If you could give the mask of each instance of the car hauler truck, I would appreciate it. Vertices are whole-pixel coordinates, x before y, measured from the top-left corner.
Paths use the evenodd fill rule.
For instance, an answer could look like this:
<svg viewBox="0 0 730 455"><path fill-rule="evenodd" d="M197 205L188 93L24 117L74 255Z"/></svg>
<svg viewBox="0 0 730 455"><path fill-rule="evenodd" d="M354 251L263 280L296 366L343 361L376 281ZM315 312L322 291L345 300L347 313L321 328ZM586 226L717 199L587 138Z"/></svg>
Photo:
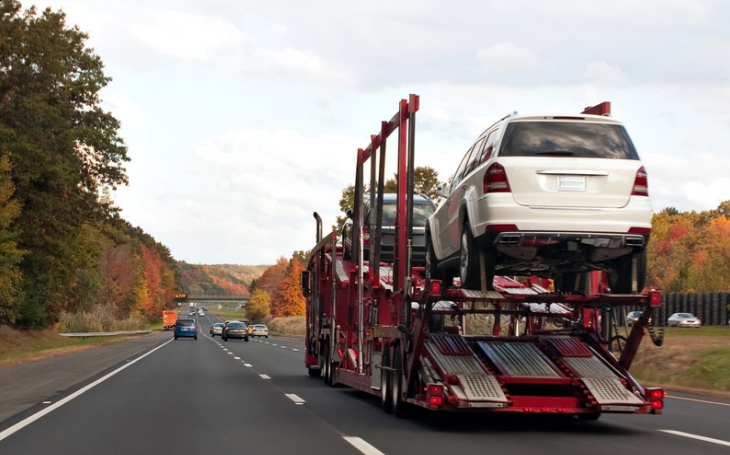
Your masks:
<svg viewBox="0 0 730 455"><path fill-rule="evenodd" d="M482 290L464 289L455 284L427 278L423 268L410 266L415 125L420 97L412 94L408 100L401 100L397 114L384 123L365 149L358 149L353 220L353 252L346 260L336 232L323 236L321 219L315 211L317 244L312 250L302 277L307 323L305 364L311 377L322 377L327 385L343 384L380 397L384 411L402 417L414 406L436 411L516 413L565 415L593 421L603 413L661 414L665 397L662 389L642 387L628 372L643 337L648 332L657 346L662 343L663 327L652 327L662 318L651 316L661 310L662 300L659 291L623 295L607 293L603 271L590 272L584 292L554 292L545 280L531 277L523 283L501 275L494 278L493 290L488 290L482 273ZM397 172L399 177L394 258L392 264L379 261L383 185L385 173L386 138L397 132ZM370 258L363 258L362 216L364 165L370 161L370 201L376 201L369 231ZM640 319L621 335L618 311L628 308L642 310ZM468 314L491 321L491 334L471 334L466 323Z"/></svg>

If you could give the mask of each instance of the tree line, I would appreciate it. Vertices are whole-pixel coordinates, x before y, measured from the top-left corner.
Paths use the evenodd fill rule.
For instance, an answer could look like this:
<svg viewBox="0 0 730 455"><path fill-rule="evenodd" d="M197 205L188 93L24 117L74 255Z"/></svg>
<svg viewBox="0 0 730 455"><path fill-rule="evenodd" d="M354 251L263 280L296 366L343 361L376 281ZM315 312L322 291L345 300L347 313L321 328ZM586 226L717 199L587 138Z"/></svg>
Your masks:
<svg viewBox="0 0 730 455"><path fill-rule="evenodd" d="M681 212L674 208L666 208L653 216L651 239L647 248L647 285L662 289L667 293L674 292L705 292L730 290L730 200L720 203L717 209L699 212Z"/></svg>
<svg viewBox="0 0 730 455"><path fill-rule="evenodd" d="M24 10L16 0L0 0L0 166L0 323L28 327L46 327L55 323L63 312L88 312L96 305L107 305L121 318L134 314L152 319L157 317L163 308L171 306L179 279L169 249L123 219L109 196L117 187L129 183L123 163L130 161L126 146L119 134L120 122L100 106L99 91L112 80L103 73L103 60L85 45L88 36L76 27L67 25L65 14L47 9L39 13L34 7Z"/></svg>

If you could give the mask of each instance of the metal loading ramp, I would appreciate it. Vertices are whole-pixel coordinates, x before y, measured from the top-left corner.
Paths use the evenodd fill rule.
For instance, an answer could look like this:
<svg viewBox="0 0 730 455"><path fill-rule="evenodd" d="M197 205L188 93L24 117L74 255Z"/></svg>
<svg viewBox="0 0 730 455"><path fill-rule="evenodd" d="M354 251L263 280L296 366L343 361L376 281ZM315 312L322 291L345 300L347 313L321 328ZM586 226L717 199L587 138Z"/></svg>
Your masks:
<svg viewBox="0 0 730 455"><path fill-rule="evenodd" d="M447 383L448 387L465 407L506 407L509 401L496 378L485 370L476 359L473 352L463 338L457 335L431 335L425 346L432 359L437 365L444 375L452 375L457 378L458 384Z"/></svg>
<svg viewBox="0 0 730 455"><path fill-rule="evenodd" d="M556 379L564 377L559 374L546 357L542 354L537 346L530 342L489 342L479 341L477 344L487 357L506 375L513 377L547 378Z"/></svg>
<svg viewBox="0 0 730 455"><path fill-rule="evenodd" d="M632 408L623 410L634 410L633 408L644 404L644 402L624 387L620 380L616 378L583 378L582 381L593 396L598 404L605 410L621 410L623 409L613 409L604 407L607 405L628 405Z"/></svg>
<svg viewBox="0 0 730 455"><path fill-rule="evenodd" d="M550 347L553 352L560 357L563 363L567 365L579 378L616 378L620 376L601 359L584 343L579 339L568 337L545 338L546 344Z"/></svg>

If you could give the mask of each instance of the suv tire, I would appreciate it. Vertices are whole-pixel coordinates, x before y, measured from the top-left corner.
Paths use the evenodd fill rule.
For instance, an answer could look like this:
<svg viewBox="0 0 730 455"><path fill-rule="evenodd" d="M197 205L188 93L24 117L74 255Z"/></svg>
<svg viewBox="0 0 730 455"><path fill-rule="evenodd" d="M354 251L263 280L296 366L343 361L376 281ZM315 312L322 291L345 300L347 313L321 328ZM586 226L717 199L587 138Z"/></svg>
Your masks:
<svg viewBox="0 0 730 455"><path fill-rule="evenodd" d="M459 254L459 274L461 281L461 287L465 289L480 289L480 278L479 255L476 243L471 233L469 223L465 222L462 230L460 251ZM491 287L491 283L488 283L488 288Z"/></svg>
<svg viewBox="0 0 730 455"><path fill-rule="evenodd" d="M609 285L613 294L628 294L632 293L632 258L636 257L637 269L637 286L636 293L641 292L645 283L647 264L647 252L645 250L639 253L629 254L613 260L609 268L608 279L609 277Z"/></svg>

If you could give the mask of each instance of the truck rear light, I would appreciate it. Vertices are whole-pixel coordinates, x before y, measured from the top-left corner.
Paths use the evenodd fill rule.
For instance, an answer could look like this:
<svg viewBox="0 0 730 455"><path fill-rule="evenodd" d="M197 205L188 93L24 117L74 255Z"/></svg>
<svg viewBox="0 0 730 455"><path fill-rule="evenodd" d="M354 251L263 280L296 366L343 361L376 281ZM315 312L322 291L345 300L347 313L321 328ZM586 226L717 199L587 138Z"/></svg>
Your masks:
<svg viewBox="0 0 730 455"><path fill-rule="evenodd" d="M662 302L661 293L660 291L652 290L653 291L649 291L649 299L650 307L654 308L658 308L662 307Z"/></svg>
<svg viewBox="0 0 730 455"><path fill-rule="evenodd" d="M429 405L432 406L439 406L443 405L443 397L441 396L429 396Z"/></svg>
<svg viewBox="0 0 730 455"><path fill-rule="evenodd" d="M511 192L511 191L504 167L498 163L492 163L485 173L483 183L483 190L485 194L501 192Z"/></svg>
<svg viewBox="0 0 730 455"><path fill-rule="evenodd" d="M439 280L432 280L430 284L430 294L433 296L440 296L441 294L441 281Z"/></svg>
<svg viewBox="0 0 730 455"><path fill-rule="evenodd" d="M642 165L637 172L634 183L633 188L631 195L634 196L649 196L648 189L648 181L647 174L644 167Z"/></svg>
<svg viewBox="0 0 730 455"><path fill-rule="evenodd" d="M444 393L444 389L443 385L437 384L429 384L427 388L429 394L436 395L441 395Z"/></svg>
<svg viewBox="0 0 730 455"><path fill-rule="evenodd" d="M650 389L652 390L647 390L649 399L651 400L662 399L664 398L664 391L661 389Z"/></svg>
<svg viewBox="0 0 730 455"><path fill-rule="evenodd" d="M657 388L646 388L645 390L647 399L648 399L653 413L661 413L664 406L664 398L665 394L663 389Z"/></svg>

